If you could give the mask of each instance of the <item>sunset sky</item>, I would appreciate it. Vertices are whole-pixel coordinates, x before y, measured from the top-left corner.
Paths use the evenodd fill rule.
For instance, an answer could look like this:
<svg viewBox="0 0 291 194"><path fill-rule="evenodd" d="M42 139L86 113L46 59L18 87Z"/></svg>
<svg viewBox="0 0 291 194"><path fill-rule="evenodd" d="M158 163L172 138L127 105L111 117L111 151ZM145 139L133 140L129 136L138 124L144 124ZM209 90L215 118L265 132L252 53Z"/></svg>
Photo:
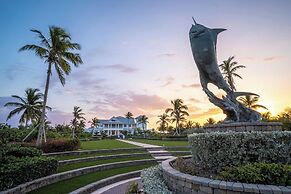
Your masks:
<svg viewBox="0 0 291 194"><path fill-rule="evenodd" d="M188 33L192 23L192 15L200 23L208 27L218 27L228 29L219 35L217 48L219 64L233 54L237 62L248 67L238 72L244 79L235 81L238 91L247 91L256 93L260 95L260 104L265 105L274 115L291 106L291 1L287 0L276 1L272 0L224 1L215 0L207 1L181 0L145 0L141 1L131 0L106 0L101 1L85 0L28 1L2 0L0 4L0 24L1 28L0 44L0 122L5 122L8 113L11 109L2 107L6 102L11 100L10 96L14 94L23 96L26 88L30 87L44 90L44 84L47 66L31 52L17 52L20 47L29 43L37 43L36 36L28 30L35 28L46 34L50 25L55 25L65 28L71 35L73 41L80 43L82 47L81 54L84 64L77 68L73 68L72 73L67 77L65 88L61 85L54 71L51 81L48 103L53 109L49 114L49 119L53 124L60 123L68 123L72 118L73 106L79 106L85 111L87 120L96 116L101 119L107 119L113 116L124 115L128 110L136 116L144 114L149 117L150 127L154 127L157 120L157 115L162 114L166 108L170 106L170 100L177 98L182 98L189 107L190 119L203 123L207 118L224 119L222 112L209 102L200 85L198 71L192 56L189 40ZM7 123L15 125L17 117Z"/></svg>

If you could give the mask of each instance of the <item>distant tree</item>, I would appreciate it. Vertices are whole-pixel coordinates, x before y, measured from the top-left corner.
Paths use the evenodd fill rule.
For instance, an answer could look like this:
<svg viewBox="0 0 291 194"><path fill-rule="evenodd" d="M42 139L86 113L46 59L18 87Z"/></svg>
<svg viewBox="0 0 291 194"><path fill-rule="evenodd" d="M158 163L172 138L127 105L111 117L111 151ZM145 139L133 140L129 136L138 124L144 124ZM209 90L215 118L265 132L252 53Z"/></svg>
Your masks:
<svg viewBox="0 0 291 194"><path fill-rule="evenodd" d="M138 120L138 122L142 124L142 128L144 132L145 130L145 126L148 122L148 117L145 115L141 115Z"/></svg>
<svg viewBox="0 0 291 194"><path fill-rule="evenodd" d="M212 125L216 123L216 121L212 118L208 118L205 124L203 125Z"/></svg>
<svg viewBox="0 0 291 194"><path fill-rule="evenodd" d="M195 124L193 121L189 120L185 123L184 127L185 129L189 129L194 128Z"/></svg>
<svg viewBox="0 0 291 194"><path fill-rule="evenodd" d="M25 123L25 126L28 126L28 122L33 122L39 120L40 117L43 104L43 95L44 94L40 93L39 89L38 89L29 88L25 90L25 95L26 96L22 97L16 95L12 95L12 97L16 100L13 102L9 102L4 105L5 107L12 106L16 107L15 109L11 111L7 117L7 120L16 115L22 113L19 122L21 124ZM47 106L46 107L47 110L51 110L51 108Z"/></svg>
<svg viewBox="0 0 291 194"><path fill-rule="evenodd" d="M98 125L99 121L97 117L93 118L90 122L89 120L88 122L92 128L96 128Z"/></svg>
<svg viewBox="0 0 291 194"><path fill-rule="evenodd" d="M133 117L133 114L131 112L127 112L125 115L125 117L127 118L128 126L128 130L129 128L130 119L134 118Z"/></svg>
<svg viewBox="0 0 291 194"><path fill-rule="evenodd" d="M189 113L187 112L188 108L187 106L183 104L183 100L181 99L174 99L176 100L172 100L171 103L173 106L173 108L168 108L166 109L166 113L169 113L171 118L171 122L175 122L176 124L176 132L174 132L178 135L180 135L180 123L186 120L186 116L189 116Z"/></svg>
<svg viewBox="0 0 291 194"><path fill-rule="evenodd" d="M65 79L64 74L69 75L71 71L71 63L78 68L78 65L83 63L81 58L79 54L71 52L73 50L80 50L81 48L79 44L71 42L71 38L69 34L63 29L59 27L53 26L49 26L49 37L45 37L40 30L32 29L31 31L36 34L38 38L40 43L38 45L34 44L28 44L20 48L19 51L27 51L25 50L34 51L35 55L44 60L45 63L48 64L46 83L45 86L44 99L40 121L40 124L36 143L38 147L42 144L42 140L46 141L44 123L46 106L47 102L49 85L50 77L52 73L52 68L54 67L56 71L62 85L66 84L65 83Z"/></svg>
<svg viewBox="0 0 291 194"><path fill-rule="evenodd" d="M285 110L277 115L277 121L282 123L283 125L283 130L286 130L291 131L291 108L286 108Z"/></svg>
<svg viewBox="0 0 291 194"><path fill-rule="evenodd" d="M194 124L194 128L201 128L201 126L199 122L195 122Z"/></svg>
<svg viewBox="0 0 291 194"><path fill-rule="evenodd" d="M268 112L263 113L262 116L262 121L267 122L273 121L273 119L271 114L272 113L268 111Z"/></svg>
<svg viewBox="0 0 291 194"><path fill-rule="evenodd" d="M77 106L75 106L73 112L73 120L72 118L71 123L73 127L72 130L73 128L72 133L72 138L75 138L75 130L76 132L79 126L79 122L83 120L87 120L84 117L85 114L83 113L81 108Z"/></svg>
<svg viewBox="0 0 291 194"><path fill-rule="evenodd" d="M158 116L159 120L155 123L159 124L158 130L164 132L165 132L167 128L170 121L170 120L169 116L165 113L162 113L164 114Z"/></svg>
<svg viewBox="0 0 291 194"><path fill-rule="evenodd" d="M243 78L238 74L236 73L238 69L242 68L246 68L245 67L244 65L237 65L239 64L235 61L232 60L234 60L234 56L231 56L221 64L219 66L221 69L224 76L224 78L228 83L232 90L236 90L234 83L234 77L237 77L241 79Z"/></svg>
<svg viewBox="0 0 291 194"><path fill-rule="evenodd" d="M238 99L242 104L251 109L255 109L262 108L268 110L265 106L258 104L257 105L259 98L258 96L251 97L253 96L247 95L245 97L241 97Z"/></svg>

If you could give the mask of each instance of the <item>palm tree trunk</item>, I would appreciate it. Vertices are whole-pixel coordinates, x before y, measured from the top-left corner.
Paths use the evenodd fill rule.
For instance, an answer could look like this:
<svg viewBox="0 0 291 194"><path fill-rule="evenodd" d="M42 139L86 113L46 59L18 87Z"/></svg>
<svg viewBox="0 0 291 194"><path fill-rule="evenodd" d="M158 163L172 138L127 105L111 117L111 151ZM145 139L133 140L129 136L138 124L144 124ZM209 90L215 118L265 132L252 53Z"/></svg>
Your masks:
<svg viewBox="0 0 291 194"><path fill-rule="evenodd" d="M45 142L46 142L45 131L44 127L45 113L46 106L48 94L49 84L51 73L51 68L52 64L50 62L48 68L47 72L47 76L45 88L44 99L42 111L42 113L41 115L39 128L36 144L37 146L41 146L43 137L44 137Z"/></svg>

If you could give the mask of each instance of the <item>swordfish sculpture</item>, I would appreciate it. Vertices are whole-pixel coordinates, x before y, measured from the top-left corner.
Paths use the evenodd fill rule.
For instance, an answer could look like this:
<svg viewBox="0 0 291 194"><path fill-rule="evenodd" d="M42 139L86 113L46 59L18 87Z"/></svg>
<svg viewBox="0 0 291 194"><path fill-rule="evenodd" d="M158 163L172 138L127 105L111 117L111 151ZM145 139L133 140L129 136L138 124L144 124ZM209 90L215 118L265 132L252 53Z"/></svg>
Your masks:
<svg viewBox="0 0 291 194"><path fill-rule="evenodd" d="M217 62L216 46L218 34L227 29L219 29L221 28L211 29L206 27L200 24L196 23L195 19L193 18L194 23L191 28L189 34L192 52L195 62L199 71L201 85L204 91L207 95L210 102L222 109L224 114L226 114L226 119L225 117L224 123L235 122L256 122L261 120L261 116L259 112L253 110L248 108L235 99L239 96L253 95L258 96L257 94L246 92L234 92L226 82L223 77L219 69ZM225 91L226 95L221 99L214 95L208 88L209 83L213 84L219 88Z"/></svg>

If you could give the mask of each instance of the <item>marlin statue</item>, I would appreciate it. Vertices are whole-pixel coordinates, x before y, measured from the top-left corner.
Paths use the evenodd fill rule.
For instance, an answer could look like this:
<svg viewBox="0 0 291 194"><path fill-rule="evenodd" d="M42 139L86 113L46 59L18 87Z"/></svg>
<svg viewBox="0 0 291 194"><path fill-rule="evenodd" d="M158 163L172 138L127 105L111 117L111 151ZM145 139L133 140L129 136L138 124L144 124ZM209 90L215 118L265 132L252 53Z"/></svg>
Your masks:
<svg viewBox="0 0 291 194"><path fill-rule="evenodd" d="M199 71L201 85L203 89L203 91L207 94L210 101L211 102L222 109L227 116L224 122L255 122L260 120L262 116L258 112L248 108L241 104L235 99L239 96L253 95L258 96L257 94L246 92L234 92L226 82L221 73L218 66L217 59L216 49L217 39L218 34L226 30L222 28L216 28L212 29L208 28L203 25L197 23L192 16L194 23L190 30L189 34L191 46L192 51L195 62ZM223 90L228 94L221 99L215 96L208 88L208 83L211 83Z"/></svg>

